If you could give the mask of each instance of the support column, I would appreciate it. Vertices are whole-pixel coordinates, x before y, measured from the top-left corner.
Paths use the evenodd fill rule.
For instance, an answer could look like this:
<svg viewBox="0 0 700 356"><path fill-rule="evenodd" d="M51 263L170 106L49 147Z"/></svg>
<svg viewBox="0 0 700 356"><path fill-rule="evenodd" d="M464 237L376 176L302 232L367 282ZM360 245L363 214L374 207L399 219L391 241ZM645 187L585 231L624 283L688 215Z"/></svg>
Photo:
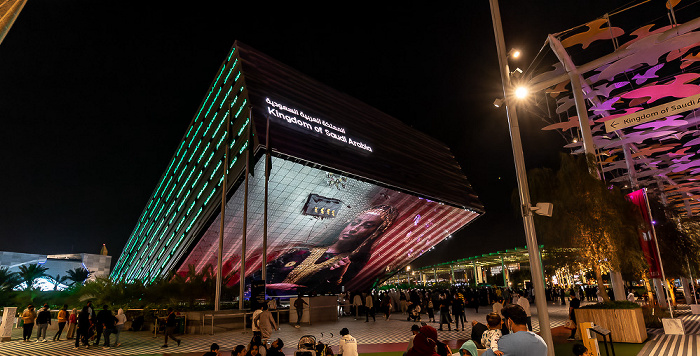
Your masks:
<svg viewBox="0 0 700 356"><path fill-rule="evenodd" d="M653 285L655 290L656 296L659 306L663 308L667 308L668 306L667 300L665 294L662 280L659 278L654 278L653 281Z"/></svg>
<svg viewBox="0 0 700 356"><path fill-rule="evenodd" d="M688 279L684 277L681 277L680 279L683 290L685 300L685 304L693 304L693 298L692 291L691 291Z"/></svg>
<svg viewBox="0 0 700 356"><path fill-rule="evenodd" d="M451 279L451 283L455 284L454 283L456 282L454 273L454 269L453 265L450 265L450 271Z"/></svg>
<svg viewBox="0 0 700 356"><path fill-rule="evenodd" d="M617 271L610 271L611 282L614 294L615 301L622 301L626 300L626 297L624 289L624 282L622 278L621 273Z"/></svg>

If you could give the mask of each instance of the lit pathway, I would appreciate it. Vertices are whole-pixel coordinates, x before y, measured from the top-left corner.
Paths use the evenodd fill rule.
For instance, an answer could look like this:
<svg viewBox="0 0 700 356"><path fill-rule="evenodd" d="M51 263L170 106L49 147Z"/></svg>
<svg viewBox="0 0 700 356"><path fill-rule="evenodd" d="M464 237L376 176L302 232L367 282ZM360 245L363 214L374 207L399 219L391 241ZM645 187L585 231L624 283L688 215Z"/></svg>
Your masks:
<svg viewBox="0 0 700 356"><path fill-rule="evenodd" d="M663 334L663 329L648 329L650 339L645 345L638 355L639 356L673 355L684 356L700 356L700 315L691 315L688 307L683 305L679 305L680 310L675 311L683 322L685 331L685 335L667 335Z"/></svg>

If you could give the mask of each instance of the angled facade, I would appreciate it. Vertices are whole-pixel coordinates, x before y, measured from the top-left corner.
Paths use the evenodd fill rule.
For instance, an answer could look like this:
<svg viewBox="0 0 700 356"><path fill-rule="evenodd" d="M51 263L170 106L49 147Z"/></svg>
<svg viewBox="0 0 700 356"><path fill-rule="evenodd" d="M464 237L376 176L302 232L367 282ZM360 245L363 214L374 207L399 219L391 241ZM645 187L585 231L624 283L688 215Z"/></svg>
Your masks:
<svg viewBox="0 0 700 356"><path fill-rule="evenodd" d="M391 272L402 267L482 214L483 207L450 151L446 146L372 107L322 84L237 41L221 66L167 168L148 202L111 274L113 279L150 281L173 272L216 270L219 234L222 225L221 196L226 181L226 210L224 218L223 278L228 285L240 282L246 156L250 149L250 172L248 184L245 280L259 279L262 265L266 263L268 290L286 291L302 288L323 292L367 288ZM263 219L266 167L265 152L270 147L267 261L262 261Z"/></svg>

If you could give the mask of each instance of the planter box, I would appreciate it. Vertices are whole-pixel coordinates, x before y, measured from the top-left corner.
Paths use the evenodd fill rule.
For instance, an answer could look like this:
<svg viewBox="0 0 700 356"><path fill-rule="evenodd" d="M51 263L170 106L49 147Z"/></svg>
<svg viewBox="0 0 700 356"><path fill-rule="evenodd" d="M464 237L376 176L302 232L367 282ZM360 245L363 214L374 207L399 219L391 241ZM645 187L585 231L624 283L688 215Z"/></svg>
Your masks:
<svg viewBox="0 0 700 356"><path fill-rule="evenodd" d="M591 322L611 331L612 342L637 343L643 343L647 338L647 333L641 308L633 309L575 309L577 323L587 322Z"/></svg>

